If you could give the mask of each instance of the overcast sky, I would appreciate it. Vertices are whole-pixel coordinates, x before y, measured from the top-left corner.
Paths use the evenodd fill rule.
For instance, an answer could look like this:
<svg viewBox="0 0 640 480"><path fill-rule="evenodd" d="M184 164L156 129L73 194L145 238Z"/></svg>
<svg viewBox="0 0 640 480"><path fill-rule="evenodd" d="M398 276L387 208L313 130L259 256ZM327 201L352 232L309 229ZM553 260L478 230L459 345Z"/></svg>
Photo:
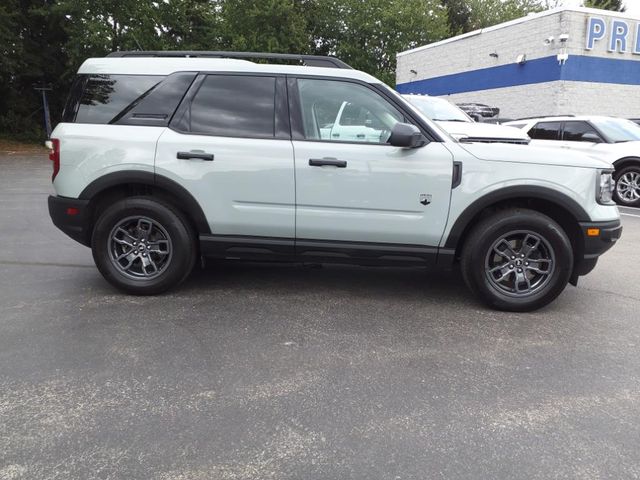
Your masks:
<svg viewBox="0 0 640 480"><path fill-rule="evenodd" d="M627 0L623 3L625 3L627 13L640 16L640 0ZM583 1L581 0L564 0L563 4L566 6L578 6L582 5Z"/></svg>

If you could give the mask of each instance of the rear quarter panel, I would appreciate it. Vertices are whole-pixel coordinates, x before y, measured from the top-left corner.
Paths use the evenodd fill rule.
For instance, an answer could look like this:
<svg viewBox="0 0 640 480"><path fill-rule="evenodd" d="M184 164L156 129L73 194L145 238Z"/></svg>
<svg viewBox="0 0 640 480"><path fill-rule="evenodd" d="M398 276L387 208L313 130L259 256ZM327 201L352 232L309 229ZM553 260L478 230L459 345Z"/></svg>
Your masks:
<svg viewBox="0 0 640 480"><path fill-rule="evenodd" d="M68 123L61 123L54 130L51 137L60 139L60 171L53 183L57 195L76 199L85 187L95 180L109 173L126 170L146 171L154 174L154 161L157 141L165 127L129 126Z"/></svg>

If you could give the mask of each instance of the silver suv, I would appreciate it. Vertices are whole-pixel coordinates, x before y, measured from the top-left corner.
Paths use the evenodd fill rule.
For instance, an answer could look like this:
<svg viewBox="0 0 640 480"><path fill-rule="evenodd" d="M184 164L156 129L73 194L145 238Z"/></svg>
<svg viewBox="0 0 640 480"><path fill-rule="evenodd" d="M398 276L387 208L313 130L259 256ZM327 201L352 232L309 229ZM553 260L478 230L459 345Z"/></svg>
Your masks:
<svg viewBox="0 0 640 480"><path fill-rule="evenodd" d="M622 231L618 211L612 200L612 165L584 154L503 144L457 143L393 90L376 79L331 57L215 52L119 52L104 58L87 59L79 69L62 119L52 134L53 183L57 194L48 198L52 221L68 235L92 249L97 268L115 286L132 294L157 294L177 285L188 276L200 256L244 260L293 261L461 268L468 287L493 308L518 311L537 309L555 299L567 285L594 269L598 256L611 247ZM350 127L348 137L334 136L329 126L348 105L349 112L342 118ZM294 62L299 65L253 63L252 58Z"/></svg>

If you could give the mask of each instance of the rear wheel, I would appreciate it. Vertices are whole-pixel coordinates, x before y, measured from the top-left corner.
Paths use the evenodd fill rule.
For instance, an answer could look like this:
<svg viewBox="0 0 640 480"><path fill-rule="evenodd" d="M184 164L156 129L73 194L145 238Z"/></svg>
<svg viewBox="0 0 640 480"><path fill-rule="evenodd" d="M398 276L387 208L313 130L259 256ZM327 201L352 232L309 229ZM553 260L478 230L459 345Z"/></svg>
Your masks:
<svg viewBox="0 0 640 480"><path fill-rule="evenodd" d="M624 167L615 173L616 184L614 194L614 198L617 203L624 206L636 207L640 206L640 164L635 164Z"/></svg>
<svg viewBox="0 0 640 480"><path fill-rule="evenodd" d="M480 299L493 308L511 311L530 311L540 308L554 300L565 288L570 276L573 263L573 254L570 242L562 228L550 218L538 212L525 209L510 209L498 212L480 222L470 233L463 250L461 261L462 270L465 281L469 287Z"/></svg>
<svg viewBox="0 0 640 480"><path fill-rule="evenodd" d="M119 201L108 208L99 216L94 228L92 240L92 250L95 263L105 279L118 288L130 294L148 295L160 293L182 282L192 270L196 259L195 235L187 222L183 219L181 214L168 205L147 197L135 197Z"/></svg>

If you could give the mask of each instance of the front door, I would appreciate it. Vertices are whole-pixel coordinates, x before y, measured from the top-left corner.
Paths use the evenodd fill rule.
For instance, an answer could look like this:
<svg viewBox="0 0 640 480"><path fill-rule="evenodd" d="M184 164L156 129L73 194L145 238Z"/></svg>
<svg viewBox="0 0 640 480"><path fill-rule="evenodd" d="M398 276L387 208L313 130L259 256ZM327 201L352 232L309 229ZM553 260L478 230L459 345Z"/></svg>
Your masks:
<svg viewBox="0 0 640 480"><path fill-rule="evenodd" d="M325 245L339 249L341 243L368 248L374 245L386 245L392 250L421 246L436 247L439 243L447 220L452 182L452 154L439 142L432 142L421 148L410 149L393 147L386 142L395 123L407 121L405 115L385 96L372 86L358 82L331 79L299 78L289 83L296 179L296 250L300 255L306 245ZM343 133L340 127L348 127Z"/></svg>

